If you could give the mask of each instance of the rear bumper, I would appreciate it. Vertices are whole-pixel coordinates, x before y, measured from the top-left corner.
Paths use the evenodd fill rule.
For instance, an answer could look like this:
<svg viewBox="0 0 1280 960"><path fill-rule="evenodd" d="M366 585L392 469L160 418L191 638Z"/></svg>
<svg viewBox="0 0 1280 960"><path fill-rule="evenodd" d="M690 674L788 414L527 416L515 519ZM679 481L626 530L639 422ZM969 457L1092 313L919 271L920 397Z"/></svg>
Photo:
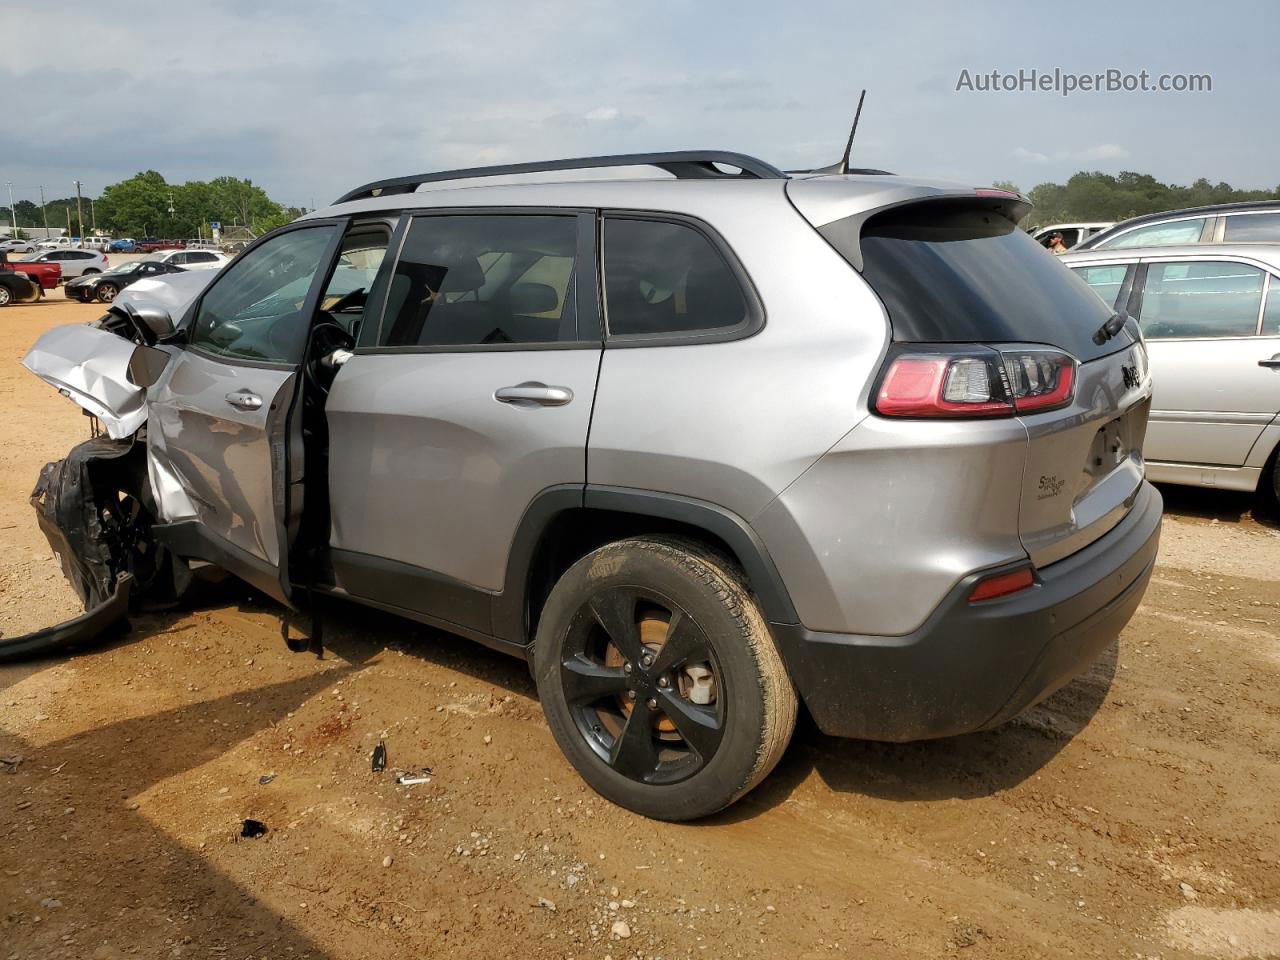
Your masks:
<svg viewBox="0 0 1280 960"><path fill-rule="evenodd" d="M1144 481L1129 514L1115 529L1084 549L1039 571L1036 586L1009 597L973 604L966 600L976 581L994 571L978 571L960 582L919 629L905 636L870 636L812 632L797 624L771 624L795 686L821 730L830 735L891 741L937 738L993 727L1010 719L1071 681L1114 641L1140 603L1151 574L1158 546L1163 501L1154 487Z"/></svg>

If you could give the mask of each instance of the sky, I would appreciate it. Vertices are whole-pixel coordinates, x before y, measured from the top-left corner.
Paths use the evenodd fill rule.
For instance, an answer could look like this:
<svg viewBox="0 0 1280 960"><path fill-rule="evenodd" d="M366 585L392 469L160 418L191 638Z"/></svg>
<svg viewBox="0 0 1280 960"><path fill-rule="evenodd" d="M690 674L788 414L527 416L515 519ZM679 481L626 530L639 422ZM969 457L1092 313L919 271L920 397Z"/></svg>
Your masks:
<svg viewBox="0 0 1280 960"><path fill-rule="evenodd" d="M201 3L55 3L8 0L0 17L0 187L11 181L15 199L68 196L78 178L89 195L140 170L158 169L171 183L227 175L249 178L287 205L321 207L363 181L440 169L619 152L706 148L748 152L789 170L827 164L839 159L860 88L869 90L853 154L854 165L981 185L1010 180L1026 191L1042 181L1062 181L1078 170L1139 171L1182 185L1202 176L1239 187L1275 189L1280 182L1280 126L1274 122L1280 77L1280 4L1270 0L1021 3L675 2L330 2L326 0L205 0ZM1079 74L1107 71L1211 75L1211 92L985 92L956 89L963 76L1055 70Z"/></svg>

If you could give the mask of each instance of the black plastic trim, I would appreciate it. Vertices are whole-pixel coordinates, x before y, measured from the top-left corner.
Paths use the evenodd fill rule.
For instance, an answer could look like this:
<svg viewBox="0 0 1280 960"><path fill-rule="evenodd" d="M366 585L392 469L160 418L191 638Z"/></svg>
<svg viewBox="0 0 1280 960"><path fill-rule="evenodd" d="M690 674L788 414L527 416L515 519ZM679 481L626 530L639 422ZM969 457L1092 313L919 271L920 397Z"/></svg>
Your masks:
<svg viewBox="0 0 1280 960"><path fill-rule="evenodd" d="M151 529L156 539L181 557L205 560L236 576L289 607L293 606L283 589L278 568L223 539L215 537L198 520L193 519L164 524L154 524Z"/></svg>
<svg viewBox="0 0 1280 960"><path fill-rule="evenodd" d="M696 499L656 491L588 484L584 496L584 507L644 515L675 521L702 529L714 535L728 545L742 565L768 620L778 623L798 623L799 619L786 587L763 542L747 522L736 514L720 506Z"/></svg>
<svg viewBox="0 0 1280 960"><path fill-rule="evenodd" d="M445 612L449 613L448 622L487 635L492 634L491 619L492 593L442 574L395 560L343 549L331 549L329 553L335 588L353 599L376 603L439 618Z"/></svg>
<svg viewBox="0 0 1280 960"><path fill-rule="evenodd" d="M785 179L787 175L766 162L744 154L726 151L689 151L642 153L565 159L458 169L385 179L365 184L350 191L335 201L335 205L366 198L415 192L424 183L548 172L631 166L655 166L681 179ZM731 175L716 168L716 164L735 167L742 172Z"/></svg>
<svg viewBox="0 0 1280 960"><path fill-rule="evenodd" d="M45 656L86 645L91 642L106 638L112 631L126 626L133 580L131 575L123 573L117 579L112 595L95 607L74 618L52 626L20 636L0 638L0 664Z"/></svg>

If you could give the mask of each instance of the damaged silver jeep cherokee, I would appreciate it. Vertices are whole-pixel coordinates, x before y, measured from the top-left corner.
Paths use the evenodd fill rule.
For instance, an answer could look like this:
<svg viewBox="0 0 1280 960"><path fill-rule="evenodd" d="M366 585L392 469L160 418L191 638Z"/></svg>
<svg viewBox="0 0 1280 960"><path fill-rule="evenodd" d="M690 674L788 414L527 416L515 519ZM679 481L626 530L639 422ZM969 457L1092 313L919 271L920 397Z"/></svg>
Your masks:
<svg viewBox="0 0 1280 960"><path fill-rule="evenodd" d="M674 153L577 160L409 177L372 183L253 244L179 313L121 302L101 324L50 330L23 362L99 418L107 431L45 470L33 499L88 612L61 638L70 643L121 617L129 602L177 600L195 560L218 565L318 623L317 600L338 596L445 628L530 661L551 730L575 768L605 797L648 816L677 820L709 815L753 788L782 756L801 701L826 733L896 741L949 735L999 725L1067 682L1114 640L1141 600L1157 551L1161 498L1145 480L1142 453L1151 389L1141 335L1016 226L1029 207L1017 194L868 173L789 175L739 153ZM485 176L642 164L660 167L666 178L475 185Z"/></svg>

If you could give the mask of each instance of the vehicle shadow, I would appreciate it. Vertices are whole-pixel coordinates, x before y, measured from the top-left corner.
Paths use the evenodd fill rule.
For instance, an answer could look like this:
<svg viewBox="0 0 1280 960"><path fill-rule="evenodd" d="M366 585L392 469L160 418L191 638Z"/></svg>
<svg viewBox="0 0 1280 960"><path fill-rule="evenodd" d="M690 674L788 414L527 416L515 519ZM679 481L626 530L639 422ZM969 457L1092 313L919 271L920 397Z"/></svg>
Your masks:
<svg viewBox="0 0 1280 960"><path fill-rule="evenodd" d="M814 772L831 791L858 794L896 802L911 802L983 798L1015 786L1036 774L1088 725L1107 697L1116 671L1119 645L1112 644L1088 670L1040 704L1014 720L992 730L943 739L899 744L844 739L823 735L805 714L786 754L770 777L739 803L706 822L723 824L747 819L784 802Z"/></svg>
<svg viewBox="0 0 1280 960"><path fill-rule="evenodd" d="M1238 523L1252 521L1269 527L1280 527L1280 509L1272 498L1265 495L1209 488L1159 484L1158 488L1163 496L1165 513L1182 517L1213 520L1221 522Z"/></svg>
<svg viewBox="0 0 1280 960"><path fill-rule="evenodd" d="M6 944L24 956L62 956L69 946L63 940L91 931L95 957L122 957L137 950L149 956L168 955L174 936L213 951L235 950L236 956L323 957L326 953L303 932L259 901L253 892L218 870L206 855L170 835L130 801L163 781L214 760L285 717L353 668L337 666L306 676L93 727L47 744L36 744L0 728L0 754L23 757L15 773L4 776L3 792L22 801L11 823L31 823L7 830L2 857L6 870L0 876L0 901L6 902ZM230 821L224 838L212 839L211 845L243 843ZM52 909L41 899L55 896L65 908ZM136 630L134 641L155 637L151 630Z"/></svg>

